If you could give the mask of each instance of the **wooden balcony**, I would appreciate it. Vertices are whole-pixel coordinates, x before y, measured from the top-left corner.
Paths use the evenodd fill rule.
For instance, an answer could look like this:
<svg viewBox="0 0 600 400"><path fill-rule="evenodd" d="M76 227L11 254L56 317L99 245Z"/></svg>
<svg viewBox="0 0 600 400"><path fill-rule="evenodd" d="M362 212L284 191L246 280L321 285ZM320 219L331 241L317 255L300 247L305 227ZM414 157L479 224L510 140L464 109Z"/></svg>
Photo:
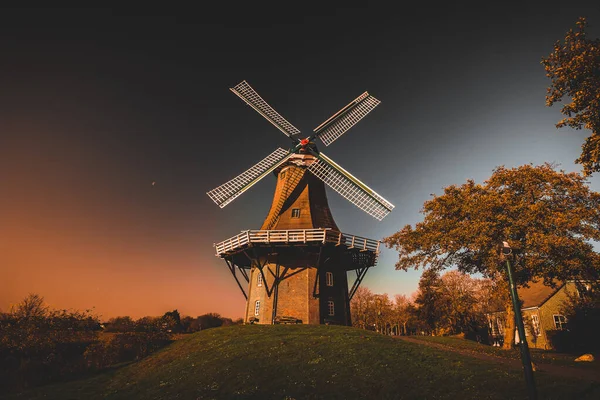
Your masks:
<svg viewBox="0 0 600 400"><path fill-rule="evenodd" d="M219 243L215 243L216 256L223 258L232 253L254 245L270 245L274 244L283 245L316 245L343 246L348 249L353 249L357 251L372 253L376 258L379 253L380 242L376 240L361 237L339 232L328 228L320 229L301 229L279 230L253 230L243 231L239 234Z"/></svg>

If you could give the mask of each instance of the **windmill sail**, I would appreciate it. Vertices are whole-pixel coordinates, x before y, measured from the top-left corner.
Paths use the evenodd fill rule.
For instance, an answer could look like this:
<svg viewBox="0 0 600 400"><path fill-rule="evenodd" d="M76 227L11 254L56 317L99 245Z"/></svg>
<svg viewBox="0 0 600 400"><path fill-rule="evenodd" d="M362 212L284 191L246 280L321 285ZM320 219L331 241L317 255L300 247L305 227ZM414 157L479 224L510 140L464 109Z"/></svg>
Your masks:
<svg viewBox="0 0 600 400"><path fill-rule="evenodd" d="M338 165L332 160L321 152L318 157L308 168L308 170L341 195L359 208L378 220L382 220L385 216L391 212L394 206L362 182Z"/></svg>
<svg viewBox="0 0 600 400"><path fill-rule="evenodd" d="M279 148L249 169L231 180L207 193L210 198L221 208L224 207L278 167L290 158L295 153Z"/></svg>
<svg viewBox="0 0 600 400"><path fill-rule="evenodd" d="M380 101L366 92L365 92L339 111L318 127L314 129L314 136L318 137L327 146L328 146L355 125L378 105L380 104Z"/></svg>
<svg viewBox="0 0 600 400"><path fill-rule="evenodd" d="M291 137L300 133L301 132L278 113L244 80L230 90L238 96L281 131L287 136Z"/></svg>

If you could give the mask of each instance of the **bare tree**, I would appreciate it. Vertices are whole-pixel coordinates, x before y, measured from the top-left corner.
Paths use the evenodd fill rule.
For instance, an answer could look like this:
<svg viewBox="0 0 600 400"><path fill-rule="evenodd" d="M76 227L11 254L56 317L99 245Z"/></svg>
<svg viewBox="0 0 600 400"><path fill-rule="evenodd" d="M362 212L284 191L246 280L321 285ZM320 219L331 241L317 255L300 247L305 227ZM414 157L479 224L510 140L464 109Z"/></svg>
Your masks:
<svg viewBox="0 0 600 400"><path fill-rule="evenodd" d="M20 319L24 319L39 318L47 316L49 310L47 305L45 305L43 297L35 293L31 293L24 299L19 303L11 308L11 313L16 317Z"/></svg>

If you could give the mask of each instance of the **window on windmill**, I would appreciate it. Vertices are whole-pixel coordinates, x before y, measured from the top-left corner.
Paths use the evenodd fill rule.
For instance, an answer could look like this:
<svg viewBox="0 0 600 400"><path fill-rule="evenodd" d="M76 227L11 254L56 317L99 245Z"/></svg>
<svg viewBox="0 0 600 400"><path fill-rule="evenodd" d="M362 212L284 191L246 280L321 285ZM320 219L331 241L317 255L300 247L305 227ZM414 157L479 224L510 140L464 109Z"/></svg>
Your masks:
<svg viewBox="0 0 600 400"><path fill-rule="evenodd" d="M333 300L329 300L328 303L328 315L330 316L334 316L335 309L334 302Z"/></svg>
<svg viewBox="0 0 600 400"><path fill-rule="evenodd" d="M333 286L333 273L331 272L326 272L326 285L329 286Z"/></svg>
<svg viewBox="0 0 600 400"><path fill-rule="evenodd" d="M255 316L258 316L260 311L260 302L258 299L255 303Z"/></svg>
<svg viewBox="0 0 600 400"><path fill-rule="evenodd" d="M261 274L259 270L257 276L257 286L262 286L263 282L262 274Z"/></svg>
<svg viewBox="0 0 600 400"><path fill-rule="evenodd" d="M294 208L293 210L292 208L292 213L291 217L294 218L299 218L300 216L300 209L298 208Z"/></svg>
<svg viewBox="0 0 600 400"><path fill-rule="evenodd" d="M567 328L567 319L565 316L561 315L553 315L554 323L556 329L559 330L566 330Z"/></svg>

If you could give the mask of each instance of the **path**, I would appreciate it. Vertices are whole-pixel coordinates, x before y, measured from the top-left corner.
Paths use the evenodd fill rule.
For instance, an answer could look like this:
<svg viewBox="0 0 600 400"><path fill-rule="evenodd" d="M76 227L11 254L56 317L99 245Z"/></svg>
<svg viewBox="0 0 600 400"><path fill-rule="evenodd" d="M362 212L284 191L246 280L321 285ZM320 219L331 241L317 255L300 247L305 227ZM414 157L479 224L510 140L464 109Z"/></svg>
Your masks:
<svg viewBox="0 0 600 400"><path fill-rule="evenodd" d="M503 364L512 368L521 369L523 368L520 360L511 359L463 349L459 349L441 344L416 339L406 336L395 336L395 338L409 342L424 345L458 353L475 358ZM539 372L566 377L576 378L600 382L600 375L597 370L581 369L572 367L549 364L544 364L536 363L536 373Z"/></svg>

